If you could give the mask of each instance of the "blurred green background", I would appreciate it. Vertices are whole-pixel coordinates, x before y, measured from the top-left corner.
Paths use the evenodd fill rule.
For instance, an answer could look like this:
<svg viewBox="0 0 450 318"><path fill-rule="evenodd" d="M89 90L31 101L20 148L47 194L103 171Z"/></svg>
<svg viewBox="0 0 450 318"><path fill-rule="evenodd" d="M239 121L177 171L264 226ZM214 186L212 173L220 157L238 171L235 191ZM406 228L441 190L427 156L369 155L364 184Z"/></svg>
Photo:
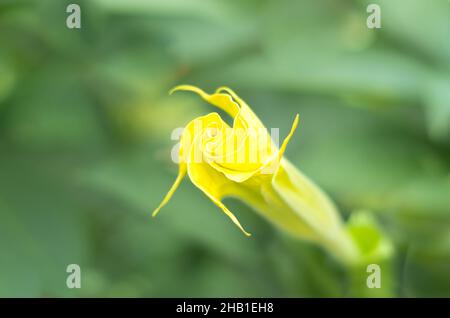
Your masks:
<svg viewBox="0 0 450 318"><path fill-rule="evenodd" d="M233 88L254 110L268 127L280 127L282 137L288 130L295 114L300 113L301 123L285 155L328 192L338 204L345 218L357 210L370 210L395 244L394 275L389 278L393 297L450 296L450 2L443 0L300 1L272 0L235 1L177 0L103 0L51 1L0 0L0 296L52 297L135 297L225 297L315 297L367 296L363 280L359 290L352 287L350 275L318 247L286 237L239 201L225 201L253 236L247 239L187 178L156 220L150 217L176 176L177 166L170 161L171 132L195 117L214 110L194 95L181 93L168 97L167 90L178 84L194 84L208 91L223 85ZM66 6L71 2L81 5L82 29L66 28ZM82 289L66 288L66 265L74 263L81 265ZM368 2L381 4L382 28L369 30L366 26Z"/></svg>

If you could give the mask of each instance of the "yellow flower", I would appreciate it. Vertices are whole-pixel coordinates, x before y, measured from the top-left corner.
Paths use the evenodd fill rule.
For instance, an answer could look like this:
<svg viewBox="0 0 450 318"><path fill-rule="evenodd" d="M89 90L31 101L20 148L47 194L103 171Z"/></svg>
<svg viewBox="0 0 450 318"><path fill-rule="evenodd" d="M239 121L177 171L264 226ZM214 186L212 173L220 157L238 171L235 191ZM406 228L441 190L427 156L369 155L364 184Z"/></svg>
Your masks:
<svg viewBox="0 0 450 318"><path fill-rule="evenodd" d="M318 243L334 253L337 257L351 263L357 256L356 246L344 228L335 206L323 191L304 175L283 156L289 141L298 125L299 115L295 117L291 130L278 149L264 126L248 105L231 90L224 87L218 89L211 95L193 86L183 85L174 88L171 92L182 90L195 92L209 103L221 109L231 116L233 123L232 128L215 112L192 120L183 131L180 142L178 177L158 208L153 213L154 217L169 200L187 173L192 183L208 197L248 236L251 236L242 226L235 215L221 202L224 197L236 197L251 206L263 216L280 228L296 237Z"/></svg>

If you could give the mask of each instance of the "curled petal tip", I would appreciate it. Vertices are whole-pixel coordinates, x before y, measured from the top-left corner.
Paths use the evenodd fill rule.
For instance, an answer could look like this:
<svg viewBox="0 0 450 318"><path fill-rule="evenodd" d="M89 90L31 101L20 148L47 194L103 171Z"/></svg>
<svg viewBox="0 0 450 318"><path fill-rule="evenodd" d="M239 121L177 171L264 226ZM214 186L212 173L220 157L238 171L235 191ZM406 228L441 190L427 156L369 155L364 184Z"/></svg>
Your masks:
<svg viewBox="0 0 450 318"><path fill-rule="evenodd" d="M227 93L228 93L231 95L235 95L234 91L232 91L229 87L225 86L220 86L222 87L217 88L215 92L216 94L221 93L224 91ZM230 94L231 92L232 94Z"/></svg>
<svg viewBox="0 0 450 318"><path fill-rule="evenodd" d="M252 236L252 234L248 232L244 229L240 223L238 224L236 224L240 230L244 233L244 235L248 237Z"/></svg>
<svg viewBox="0 0 450 318"><path fill-rule="evenodd" d="M299 122L299 114L297 113L294 120L293 126L296 127L293 129L296 129Z"/></svg>
<svg viewBox="0 0 450 318"><path fill-rule="evenodd" d="M194 87L194 86L182 84L183 85L178 85L174 87L169 91L169 95L171 95L175 92L181 90L195 90L199 88Z"/></svg>
<svg viewBox="0 0 450 318"><path fill-rule="evenodd" d="M169 95L170 95L175 92L181 90L185 91L189 91L194 92L205 98L206 96L210 96L207 94L202 90L197 87L190 85L182 84L184 85L180 85L176 86L169 91Z"/></svg>
<svg viewBox="0 0 450 318"><path fill-rule="evenodd" d="M176 91L180 89L180 86L176 86L171 89L170 90L168 94L171 95Z"/></svg>

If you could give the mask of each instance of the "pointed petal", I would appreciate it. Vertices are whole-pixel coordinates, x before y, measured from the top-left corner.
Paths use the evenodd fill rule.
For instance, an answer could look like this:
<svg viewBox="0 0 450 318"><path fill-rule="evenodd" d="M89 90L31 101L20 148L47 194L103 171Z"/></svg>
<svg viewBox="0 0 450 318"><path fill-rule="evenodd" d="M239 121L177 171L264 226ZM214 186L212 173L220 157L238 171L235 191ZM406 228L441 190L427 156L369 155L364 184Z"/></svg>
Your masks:
<svg viewBox="0 0 450 318"><path fill-rule="evenodd" d="M299 114L297 114L295 118L290 131L286 138L284 140L280 148L278 155L278 160L281 160L282 157L290 140L298 126L299 120Z"/></svg>
<svg viewBox="0 0 450 318"><path fill-rule="evenodd" d="M152 216L152 217L156 217L157 213L158 214L162 207L166 205L180 184L186 174L186 165L184 164L180 164L179 169L178 175L172 186L158 207L153 211Z"/></svg>
<svg viewBox="0 0 450 318"><path fill-rule="evenodd" d="M198 188L229 217L232 221L246 236L252 235L246 231L242 226L235 215L220 201L227 188L234 186L231 181L225 178L223 174L215 170L210 166L193 162L188 163L188 172L191 182Z"/></svg>
<svg viewBox="0 0 450 318"><path fill-rule="evenodd" d="M209 195L204 191L203 191L211 200L214 203L220 208L222 209L222 210L232 221L246 236L251 236L251 234L246 231L245 230L242 226L237 218L221 201L214 197Z"/></svg>

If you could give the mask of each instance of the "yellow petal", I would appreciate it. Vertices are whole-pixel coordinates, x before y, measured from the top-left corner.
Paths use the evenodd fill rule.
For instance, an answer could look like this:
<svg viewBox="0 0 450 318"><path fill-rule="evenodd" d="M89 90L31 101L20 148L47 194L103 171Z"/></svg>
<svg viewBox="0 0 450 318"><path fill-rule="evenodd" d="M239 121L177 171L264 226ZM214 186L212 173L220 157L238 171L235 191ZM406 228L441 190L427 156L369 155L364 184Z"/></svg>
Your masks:
<svg viewBox="0 0 450 318"><path fill-rule="evenodd" d="M239 107L228 94L214 94L210 95L206 93L202 90L194 86L188 85L179 85L174 88L170 91L170 95L171 94L176 91L182 90L185 91L191 91L196 93L201 96L204 100L213 105L223 110L229 114L233 119L239 111Z"/></svg>
<svg viewBox="0 0 450 318"><path fill-rule="evenodd" d="M236 216L219 200L213 197L208 195L205 191L203 191L211 200L214 203L220 208L222 209L222 210L232 221L246 236L251 236L251 234L246 231L245 230L240 223Z"/></svg>
<svg viewBox="0 0 450 318"><path fill-rule="evenodd" d="M303 219L316 231L328 232L326 233L321 233L325 236L334 232L339 224L339 220L336 208L325 194L311 181L287 160L283 158L279 168L273 177L272 184L274 188L283 200Z"/></svg>
<svg viewBox="0 0 450 318"><path fill-rule="evenodd" d="M232 181L228 180L225 176L208 165L197 163L192 161L188 163L188 172L191 182L198 188L229 217L233 222L246 236L250 236L251 234L244 230L244 229L236 217L221 201L221 199L228 188L233 186Z"/></svg>
<svg viewBox="0 0 450 318"><path fill-rule="evenodd" d="M279 164L283 156L289 142L294 133L298 126L299 120L299 114L297 114L292 125L291 129L289 133L285 138L277 154L273 159L269 161L260 169L262 174L272 174L276 172L278 170Z"/></svg>
<svg viewBox="0 0 450 318"><path fill-rule="evenodd" d="M181 164L180 162L178 175L175 181L163 200L157 208L153 211L152 216L152 217L156 217L157 213L158 214L162 207L166 205L180 184L182 180L186 174L186 164Z"/></svg>
<svg viewBox="0 0 450 318"><path fill-rule="evenodd" d="M216 113L210 113L210 114L197 118L188 123L188 124L183 131L180 142L179 159L180 160L179 167L178 175L175 181L170 189L159 206L153 211L152 216L154 217L158 214L162 207L166 205L180 184L187 171L188 156L195 140L198 136L195 134L201 134L204 132L203 128L208 122L220 120L220 116ZM202 159L200 158L194 158L197 159Z"/></svg>
<svg viewBox="0 0 450 318"><path fill-rule="evenodd" d="M278 195L274 190L270 182L254 182L251 178L250 180L241 185L229 190L227 196L235 197L240 199L266 219L280 229L295 237L317 242L320 238L315 231L296 214L292 212L292 210Z"/></svg>
<svg viewBox="0 0 450 318"><path fill-rule="evenodd" d="M297 114L295 118L290 131L286 138L284 140L280 148L278 155L278 160L281 160L282 157L290 140L298 126L299 120L299 114Z"/></svg>

